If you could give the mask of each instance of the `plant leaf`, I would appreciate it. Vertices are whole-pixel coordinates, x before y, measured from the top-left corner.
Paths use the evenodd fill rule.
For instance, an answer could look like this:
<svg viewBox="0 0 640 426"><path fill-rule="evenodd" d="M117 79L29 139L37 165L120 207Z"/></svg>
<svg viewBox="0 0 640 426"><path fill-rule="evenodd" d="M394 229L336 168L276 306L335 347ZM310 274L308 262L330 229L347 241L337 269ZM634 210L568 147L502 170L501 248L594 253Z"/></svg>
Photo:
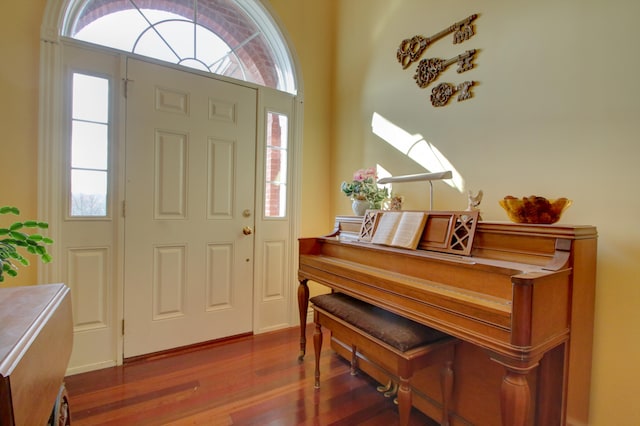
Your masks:
<svg viewBox="0 0 640 426"><path fill-rule="evenodd" d="M27 235L23 233L19 232L16 232L12 230L10 233L11 237L19 241L24 241L27 239Z"/></svg>
<svg viewBox="0 0 640 426"><path fill-rule="evenodd" d="M19 215L20 213L18 208L9 206L5 206L0 208L0 214L6 214L11 213L15 215Z"/></svg>
<svg viewBox="0 0 640 426"><path fill-rule="evenodd" d="M0 237L5 236L4 239L0 239L0 282L4 282L6 276L17 276L18 272L17 264L27 266L30 264L29 260L22 255L18 250L21 246L26 252L38 256L45 263L51 262L52 258L47 251L45 244L52 244L53 240L38 233L31 233L19 232L24 228L31 228L48 229L48 223L32 220L28 220L23 222L15 222L7 228L0 228ZM20 211L16 207L8 206L0 207L0 214L14 214L19 215Z"/></svg>

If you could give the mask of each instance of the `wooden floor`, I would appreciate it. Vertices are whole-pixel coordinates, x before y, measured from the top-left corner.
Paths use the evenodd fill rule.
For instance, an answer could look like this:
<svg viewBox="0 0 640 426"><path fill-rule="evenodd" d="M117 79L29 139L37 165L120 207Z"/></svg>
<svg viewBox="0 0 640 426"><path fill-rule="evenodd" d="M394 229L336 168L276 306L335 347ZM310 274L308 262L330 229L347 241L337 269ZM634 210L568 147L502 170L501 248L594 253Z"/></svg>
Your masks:
<svg viewBox="0 0 640 426"><path fill-rule="evenodd" d="M321 390L313 390L314 364L312 339L308 338L307 355L302 363L298 361L298 328L290 329L238 339L189 352L142 360L120 366L66 377L66 383L70 404L72 425L267 425L371 425L398 425L397 409L392 401L376 391L376 383L363 373L353 377L349 373L349 365L325 344L321 358ZM411 425L434 425L430 419L414 409L412 413ZM306 335L312 336L311 327Z"/></svg>

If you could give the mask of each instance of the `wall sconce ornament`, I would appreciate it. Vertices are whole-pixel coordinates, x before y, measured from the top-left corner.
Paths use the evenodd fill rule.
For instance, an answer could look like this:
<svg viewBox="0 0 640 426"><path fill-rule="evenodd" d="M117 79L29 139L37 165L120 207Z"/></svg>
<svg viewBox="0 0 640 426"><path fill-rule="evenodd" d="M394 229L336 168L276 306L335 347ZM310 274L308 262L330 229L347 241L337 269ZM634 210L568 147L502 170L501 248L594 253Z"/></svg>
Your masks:
<svg viewBox="0 0 640 426"><path fill-rule="evenodd" d="M472 61L477 50L473 49L467 51L448 60L437 58L422 59L419 63L414 78L419 87L424 88L431 82L437 79L438 75L445 69L456 61L458 65L457 72L462 73L474 67Z"/></svg>
<svg viewBox="0 0 640 426"><path fill-rule="evenodd" d="M471 98L470 88L474 85L474 81L466 81L455 86L450 83L441 83L432 89L431 102L434 107L438 107L445 106L453 95L459 92L457 100L459 102Z"/></svg>
<svg viewBox="0 0 640 426"><path fill-rule="evenodd" d="M424 37L420 35L416 35L409 39L406 39L401 42L396 54L397 59L404 69L405 69L412 63L419 59L422 54L430 44L451 33L454 33L453 39L453 43L457 44L467 40L475 34L471 22L477 18L478 14L473 14L468 17L429 37Z"/></svg>

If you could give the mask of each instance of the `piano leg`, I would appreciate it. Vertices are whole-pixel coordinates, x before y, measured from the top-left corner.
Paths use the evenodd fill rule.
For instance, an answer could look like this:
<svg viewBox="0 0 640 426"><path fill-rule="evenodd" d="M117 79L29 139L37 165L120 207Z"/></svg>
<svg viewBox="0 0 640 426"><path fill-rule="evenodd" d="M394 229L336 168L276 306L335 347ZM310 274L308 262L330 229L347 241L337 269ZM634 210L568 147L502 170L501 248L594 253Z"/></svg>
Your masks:
<svg viewBox="0 0 640 426"><path fill-rule="evenodd" d="M411 411L412 405L412 394L410 386L410 382L409 378L399 377L399 384L397 396L399 413L400 421L400 426L405 426L409 425Z"/></svg>
<svg viewBox="0 0 640 426"><path fill-rule="evenodd" d="M527 377L528 371L513 370L508 367L502 383L501 390L501 405L502 425L507 426L524 426L528 424L530 405L530 390Z"/></svg>
<svg viewBox="0 0 640 426"><path fill-rule="evenodd" d="M299 361L302 361L305 355L306 351L306 323L309 299L309 289L307 283L308 279L299 280L300 282L298 289L298 305L299 309L300 331L300 350L298 358Z"/></svg>
<svg viewBox="0 0 640 426"><path fill-rule="evenodd" d="M547 426L559 426L565 424L566 414L564 410L566 406L564 402L564 390L567 389L568 369L568 354L566 349L567 342L547 352L541 360L537 373L537 392L536 423Z"/></svg>

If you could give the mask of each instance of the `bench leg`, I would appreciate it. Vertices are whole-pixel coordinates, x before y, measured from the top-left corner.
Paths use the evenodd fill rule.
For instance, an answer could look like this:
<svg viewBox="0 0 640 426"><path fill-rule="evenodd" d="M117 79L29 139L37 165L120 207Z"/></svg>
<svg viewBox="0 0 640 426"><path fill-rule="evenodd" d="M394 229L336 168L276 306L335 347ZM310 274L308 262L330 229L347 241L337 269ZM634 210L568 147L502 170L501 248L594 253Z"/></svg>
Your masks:
<svg viewBox="0 0 640 426"><path fill-rule="evenodd" d="M351 363L350 374L353 376L357 375L358 362L357 357L357 349L356 345L352 345L352 352Z"/></svg>
<svg viewBox="0 0 640 426"><path fill-rule="evenodd" d="M442 403L442 417L441 426L449 426L449 413L450 411L449 404L452 397L454 379L453 364L453 360L448 360L445 365L441 373L441 381Z"/></svg>
<svg viewBox="0 0 640 426"><path fill-rule="evenodd" d="M405 426L409 425L410 416L412 407L412 395L410 386L410 382L409 378L400 377L400 381L397 396L399 416L400 418L400 426Z"/></svg>
<svg viewBox="0 0 640 426"><path fill-rule="evenodd" d="M323 337L322 332L322 328L320 323L316 322L315 325L315 330L313 338L314 343L315 359L315 379L314 388L319 389L320 385L320 368L319 368Z"/></svg>

